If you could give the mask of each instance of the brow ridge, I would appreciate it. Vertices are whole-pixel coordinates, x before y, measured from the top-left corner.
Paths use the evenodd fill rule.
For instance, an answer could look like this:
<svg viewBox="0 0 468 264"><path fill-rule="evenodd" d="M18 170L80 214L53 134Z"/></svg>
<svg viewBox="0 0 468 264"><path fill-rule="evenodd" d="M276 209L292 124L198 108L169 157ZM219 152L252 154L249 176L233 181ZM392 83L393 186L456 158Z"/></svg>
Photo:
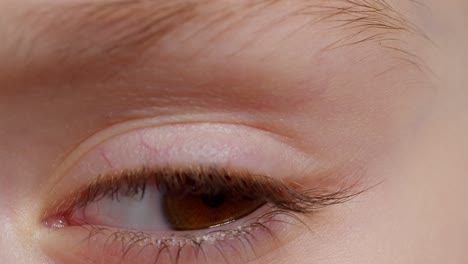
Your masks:
<svg viewBox="0 0 468 264"><path fill-rule="evenodd" d="M213 0L174 0L170 1L154 0L117 0L119 1L100 2L96 1L76 4L63 4L32 11L31 17L39 17L36 24L44 24L39 34L58 36L60 47L55 54L62 57L61 62L71 60L77 57L93 57L98 56L110 58L118 56L143 56L145 50L154 49L164 39L191 21L202 18L207 23L178 43L185 43L203 33L218 27L219 34L214 36L210 39L213 43L223 35L229 34L237 24L246 24L237 18L240 12L261 12L262 8L267 8L288 0L258 0L247 2L234 13L230 12L232 5L226 5L226 9L220 9L216 12L204 12L205 8L220 2ZM261 38L268 30L272 30L277 26L274 21L284 21L291 17L309 17L310 21L291 33L288 37L303 32L304 28L320 23L330 23L329 30L349 33L325 48L324 51L370 42L374 42L384 48L388 46L395 51L401 48L395 43L402 42L401 33L410 33L425 35L404 16L396 10L385 0L290 0L296 2L301 2L297 9L272 22L270 28L264 27L256 37ZM245 42L235 54L240 53L244 48L257 40L253 39ZM228 16L218 16L224 12ZM234 20L229 23L223 20Z"/></svg>

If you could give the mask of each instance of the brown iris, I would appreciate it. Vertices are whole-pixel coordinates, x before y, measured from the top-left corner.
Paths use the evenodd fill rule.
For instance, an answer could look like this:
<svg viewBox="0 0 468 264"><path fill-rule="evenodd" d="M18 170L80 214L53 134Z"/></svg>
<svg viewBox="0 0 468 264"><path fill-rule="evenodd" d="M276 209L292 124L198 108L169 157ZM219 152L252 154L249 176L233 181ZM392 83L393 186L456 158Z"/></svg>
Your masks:
<svg viewBox="0 0 468 264"><path fill-rule="evenodd" d="M184 196L168 194L164 195L163 200L163 208L166 218L174 230L195 230L208 228L226 224L246 216L264 204L264 202L250 199L230 199L221 193L214 195L184 195Z"/></svg>

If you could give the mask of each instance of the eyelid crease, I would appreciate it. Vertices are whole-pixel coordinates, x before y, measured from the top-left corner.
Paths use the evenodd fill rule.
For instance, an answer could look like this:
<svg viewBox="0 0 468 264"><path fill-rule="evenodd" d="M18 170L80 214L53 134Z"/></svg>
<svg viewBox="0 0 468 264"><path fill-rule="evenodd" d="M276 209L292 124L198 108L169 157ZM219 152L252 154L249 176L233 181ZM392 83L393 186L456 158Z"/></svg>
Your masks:
<svg viewBox="0 0 468 264"><path fill-rule="evenodd" d="M52 204L51 209L46 210L43 218L47 219L71 213L75 209L84 207L90 203L106 197L118 199L119 195L127 196L144 195L146 184L155 183L159 190L185 195L215 194L222 192L230 197L237 197L247 199L259 199L271 204L280 209L300 213L310 213L327 206L346 202L368 189L356 190L357 183L337 190L331 190L316 188L307 189L296 183L289 183L285 181L262 175L255 175L243 170L237 170L221 168L214 166L196 166L174 167L168 166L166 167L144 167L122 170L98 176L89 184L72 193L67 197Z"/></svg>

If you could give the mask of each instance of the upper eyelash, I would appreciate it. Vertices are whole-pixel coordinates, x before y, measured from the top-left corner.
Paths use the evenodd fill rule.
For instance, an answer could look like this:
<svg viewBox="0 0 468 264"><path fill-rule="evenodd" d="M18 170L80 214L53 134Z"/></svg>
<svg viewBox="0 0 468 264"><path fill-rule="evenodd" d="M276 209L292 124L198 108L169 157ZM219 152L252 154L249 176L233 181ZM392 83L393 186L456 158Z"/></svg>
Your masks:
<svg viewBox="0 0 468 264"><path fill-rule="evenodd" d="M215 166L187 166L175 167L171 166L161 167L142 167L134 169L127 169L98 176L91 183L75 192L65 199L55 203L51 213L50 209L45 215L55 215L84 207L88 204L106 197L117 199L121 196L134 196L139 194L143 197L147 184L151 182L155 183L159 190L166 192L172 192L182 195L189 194L193 195L208 194L216 194L220 192L231 197L240 197L240 199L261 199L265 202L273 205L279 209L300 213L309 213L327 206L346 202L364 191L356 191L353 185L333 191L315 188L305 189L297 184L292 184L270 177L251 173L244 170L228 169Z"/></svg>

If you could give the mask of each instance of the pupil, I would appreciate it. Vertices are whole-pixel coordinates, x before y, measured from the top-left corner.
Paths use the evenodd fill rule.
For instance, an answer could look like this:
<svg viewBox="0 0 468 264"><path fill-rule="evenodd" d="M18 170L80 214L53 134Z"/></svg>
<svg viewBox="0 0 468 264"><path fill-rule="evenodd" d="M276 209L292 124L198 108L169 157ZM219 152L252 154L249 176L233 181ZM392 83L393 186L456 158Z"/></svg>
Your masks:
<svg viewBox="0 0 468 264"><path fill-rule="evenodd" d="M216 194L218 195L210 196L206 195L202 195L202 200L204 204L208 207L213 208L217 208L224 204L224 195L222 194Z"/></svg>

